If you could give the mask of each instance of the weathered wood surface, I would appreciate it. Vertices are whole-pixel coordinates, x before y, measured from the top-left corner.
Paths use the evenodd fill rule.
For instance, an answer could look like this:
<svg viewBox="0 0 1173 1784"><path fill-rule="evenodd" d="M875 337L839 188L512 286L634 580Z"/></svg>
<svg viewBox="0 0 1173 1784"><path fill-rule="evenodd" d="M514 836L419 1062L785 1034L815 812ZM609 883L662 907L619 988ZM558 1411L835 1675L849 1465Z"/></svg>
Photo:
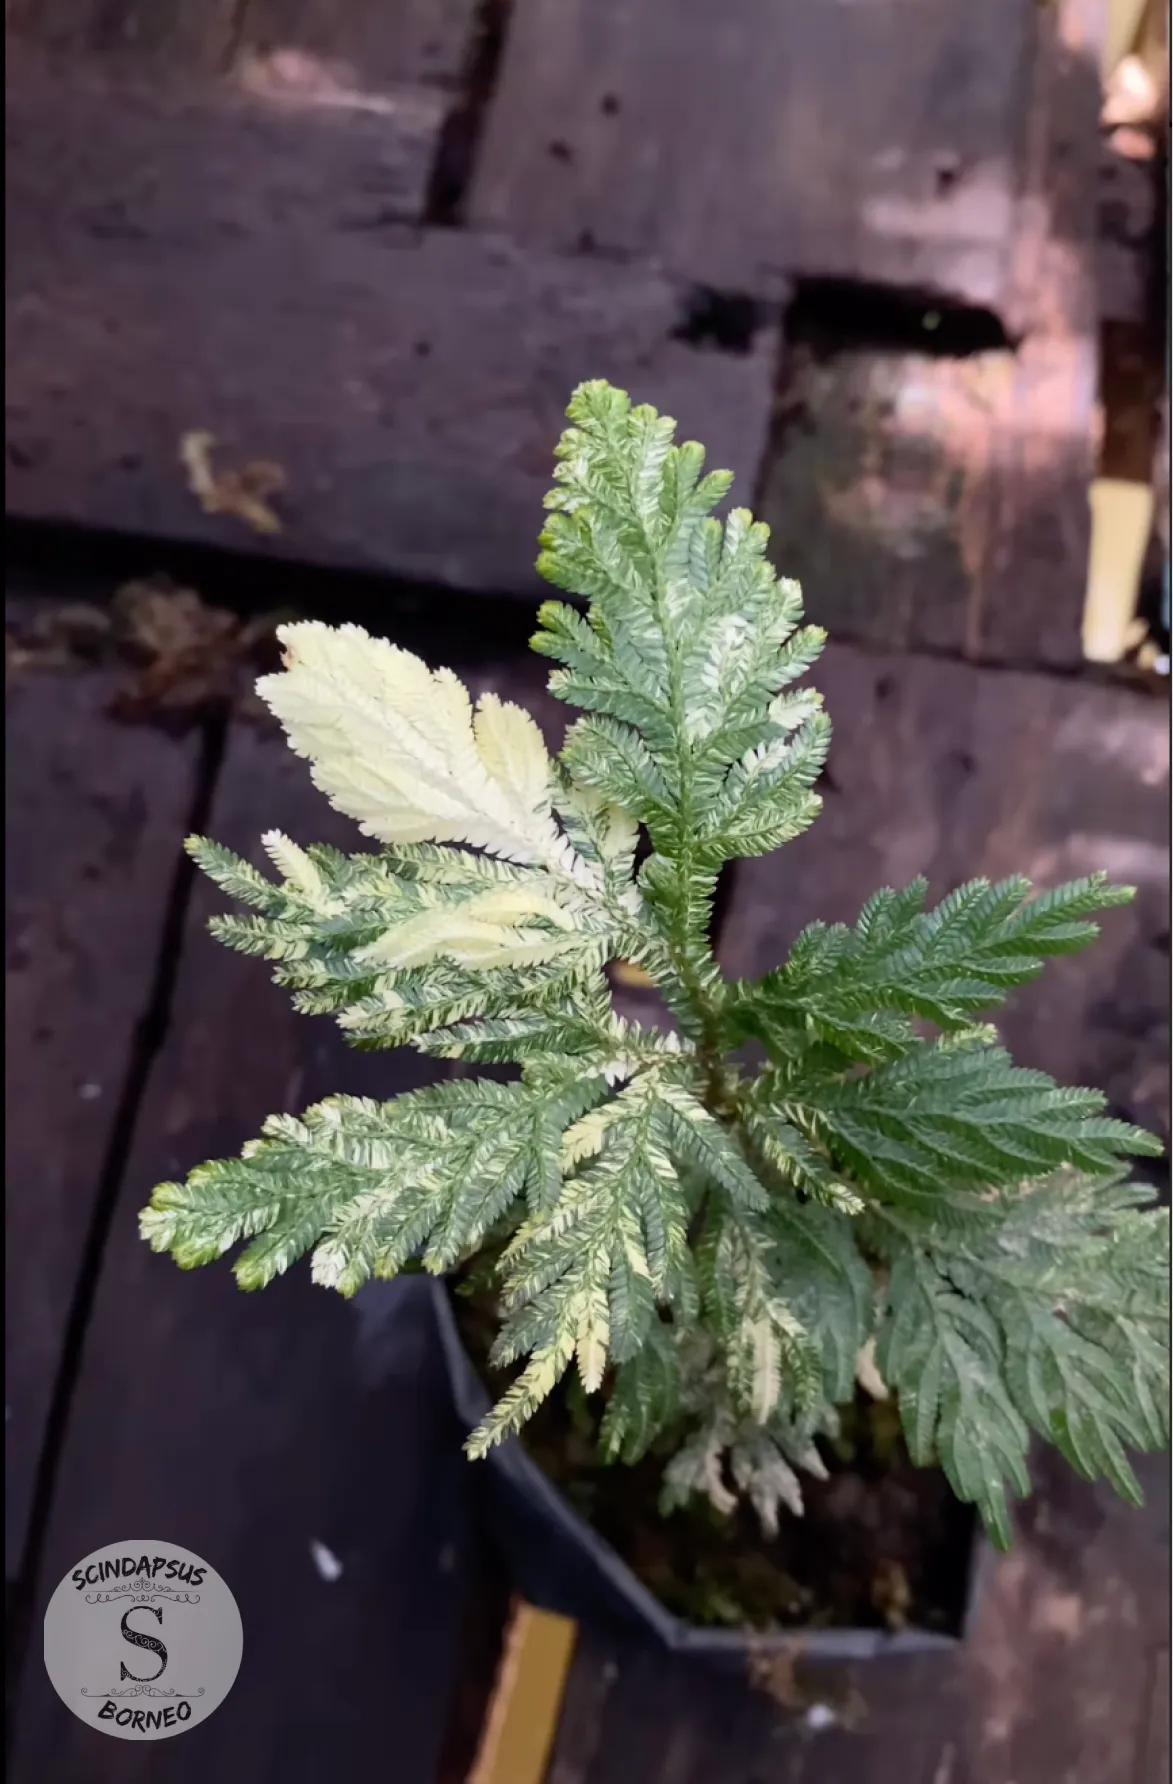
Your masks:
<svg viewBox="0 0 1173 1784"><path fill-rule="evenodd" d="M955 358L915 351L853 346L834 351L824 342L795 342L786 354L771 448L758 509L772 529L771 553L778 566L804 583L812 616L840 639L864 641L886 649L926 650L1002 664L1070 668L1079 664L1089 551L1088 492L1094 468L1094 384L1064 386L1072 401L1065 416L1041 399L1032 416L1021 353L1049 353L1049 348L992 349ZM1098 350L1091 334L1079 350L1094 381Z"/></svg>
<svg viewBox="0 0 1173 1784"><path fill-rule="evenodd" d="M34 45L56 61L97 60L156 77L161 73L181 80L218 76L231 55L241 8L239 0L11 0L6 9L6 37L8 50L22 44Z"/></svg>
<svg viewBox="0 0 1173 1784"><path fill-rule="evenodd" d="M10 208L6 226L15 282L9 293L9 363L16 373L28 348L26 308L54 312L68 334L84 325L90 331L75 341L75 352L96 354L105 330L116 336L139 323L134 309L104 314L86 307L92 281L125 279L151 265L162 288L190 289L192 334L214 323L200 308L217 297L192 276L201 256L232 257L242 243L276 237L286 242L285 276L303 279L335 237L383 235L420 217L445 100L423 87L399 87L369 106L345 106L258 66L232 82L181 89L113 78L108 64L93 63L65 79L20 53L9 60L6 124ZM254 288L248 313L254 342L259 345L274 317L264 307L284 294L276 283ZM64 357L56 400L60 403L79 369L96 378L99 365ZM79 260L93 263L92 280L73 291ZM146 332L141 345L148 352L156 337Z"/></svg>
<svg viewBox="0 0 1173 1784"><path fill-rule="evenodd" d="M834 317L822 329L813 303L806 339L792 330L761 501L779 565L806 582L812 613L841 639L860 639L890 649L926 649L1017 666L1075 667L1082 659L1081 629L1090 545L1088 493L1096 470L1100 305L1097 277L1098 82L1094 57L1102 22L1103 0L1064 0L1033 9L1038 37L1023 114L1021 185L1000 308L1011 342L952 357L944 337L956 324L936 315L941 348L891 347L859 340L836 351Z"/></svg>
<svg viewBox="0 0 1173 1784"><path fill-rule="evenodd" d="M235 57L238 64L254 57L271 58L296 54L348 75L351 84L368 91L401 82L419 82L453 89L459 84L474 35L477 0L247 0L236 34Z"/></svg>
<svg viewBox="0 0 1173 1784"><path fill-rule="evenodd" d="M138 69L180 80L220 77L228 70L259 60L324 78L348 89L353 97L404 82L454 86L463 68L473 26L474 0L235 0L12 0L5 14L10 41L36 46L57 61L106 64L124 75Z"/></svg>
<svg viewBox="0 0 1173 1784"><path fill-rule="evenodd" d="M1099 870L1139 888L1134 904L1105 914L1098 943L1082 954L1051 963L1040 980L1014 994L999 1019L1015 1057L1064 1081L1103 1088L1117 1111L1169 1138L1169 740L1166 711L1159 702L1131 690L1054 677L985 671L964 664L875 654L832 644L810 676L824 695L834 729L821 814L809 831L779 853L740 864L721 948L727 972L754 977L778 963L801 927L813 920L853 922L870 891L926 875L934 902L965 879L1025 874L1042 887Z"/></svg>
<svg viewBox="0 0 1173 1784"><path fill-rule="evenodd" d="M584 246L658 260L683 277L724 290L772 297L788 274L839 276L938 290L962 301L998 308L1005 295L1021 168L1020 143L1037 8L1028 0L1000 0L979 12L930 0L888 0L867 7L768 0L723 11L693 0L517 0L473 189L471 215L479 223L564 249Z"/></svg>
<svg viewBox="0 0 1173 1784"><path fill-rule="evenodd" d="M1101 380L1103 432L1099 458L1099 476L1153 487L1155 503L1161 500L1156 486L1164 371L1162 359L1148 327L1128 322L1105 322L1102 329L1103 357Z"/></svg>
<svg viewBox="0 0 1173 1784"><path fill-rule="evenodd" d="M418 1284L373 1286L352 1304L312 1286L304 1268L255 1298L241 1295L225 1267L185 1275L141 1244L135 1218L155 1182L237 1149L270 1111L299 1108L333 1090L389 1095L436 1074L414 1055L359 1054L345 1049L334 1023L297 1017L261 963L230 954L205 933L204 918L224 900L202 885L193 901L170 1038L149 1083L107 1246L50 1519L38 1606L77 1557L114 1538L165 1533L208 1558L236 1593L245 1629L245 1661L233 1692L198 1736L151 1747L151 1779L310 1779L393 1768L402 1784L432 1784L452 1679L467 1478L448 1404L428 1294ZM259 833L275 825L299 838L362 846L351 825L333 815L281 738L239 729L231 737L209 829L257 860ZM14 1779L125 1779L124 1745L95 1738L52 1694L33 1631L16 1718ZM342 1564L339 1578L322 1577L310 1550L320 1541Z"/></svg>
<svg viewBox="0 0 1173 1784"><path fill-rule="evenodd" d="M1108 142L1102 144L1099 176L1097 285L1100 317L1105 321L1155 325L1167 305L1167 293L1159 290L1159 230L1163 225L1161 211L1161 185L1158 162L1127 158Z"/></svg>
<svg viewBox="0 0 1173 1784"><path fill-rule="evenodd" d="M205 934L205 917L225 900L197 879L166 1042L148 1081L102 1267L56 1484L35 1613L67 1565L115 1531L169 1530L216 1564L238 1596L247 1633L242 1677L203 1738L154 1748L151 1777L320 1777L327 1764L380 1765L393 1739L397 1781L463 1780L491 1675L493 1625L504 1602L492 1565L473 1542L464 1501L475 1482L461 1458L426 1298L377 1284L351 1306L311 1286L304 1268L257 1298L240 1296L225 1269L182 1275L137 1240L136 1215L155 1181L237 1149L267 1114L342 1088L385 1097L444 1070L409 1054L361 1054L345 1048L333 1023L297 1017L261 963L228 953ZM108 839L87 807L115 787L148 842L162 833L172 866L189 823L190 789L180 810L166 802L171 744L156 732L111 727L99 716L111 676L83 668L71 679L45 676L40 726L13 725L14 811L32 844L20 858L22 905L10 911L10 955L31 945L24 910L50 909L61 892L78 967L60 989L40 975L74 1047L94 1051L95 1024L109 1047L135 962L98 889L90 894L93 937L73 935L70 862L39 837L73 836L80 879ZM264 864L257 838L275 825L302 839L365 847L354 826L331 811L275 730L234 723L207 830ZM42 1667L35 1616L17 1703L14 1777L122 1776L126 1755L90 1737L52 1695ZM491 690L530 707L555 748L569 711L545 692L547 663L515 652L512 608L496 630L487 623L446 641L446 653L475 695ZM45 1209L27 1197L8 1235L24 1273L9 1301L21 1320L59 1340L68 1312L68 1271L46 1284L38 1263ZM51 1137L68 1069L34 1049L15 1079ZM46 825L43 768L24 731L52 755L51 715L65 738L55 747L91 763L90 780L61 781ZM444 624L435 613L380 615L403 641L435 661ZM167 898L164 883L145 904L123 885L115 915L140 945ZM319 1540L343 1563L339 1580L318 1577L309 1544ZM34 1014L10 983L10 1023ZM135 831L123 825L113 840L128 848ZM471 1599L458 1649L460 1599ZM31 1116L19 1132L39 1137Z"/></svg>
<svg viewBox="0 0 1173 1784"><path fill-rule="evenodd" d="M24 669L7 677L6 1033L6 1576L11 1582L22 1570L36 1475L78 1279L135 1050L152 999L169 896L195 792L198 742L130 732L105 715L115 685L107 673L71 674Z"/></svg>
<svg viewBox="0 0 1173 1784"><path fill-rule="evenodd" d="M319 143L284 166L266 150L243 168L233 155L261 124L251 109L196 155L179 113L161 113L149 97L118 121L100 96L78 87L52 108L16 93L9 117L7 359L8 512L101 525L157 536L256 547L311 562L384 570L472 589L532 593L539 585L532 567L555 443L571 388L584 377L605 376L672 414L751 490L768 423L779 327L765 323L742 354L708 350L674 337L684 315L681 293L658 274L594 260L547 257L449 230L416 235L385 215L375 156L369 189L347 174L359 139L348 126L329 165ZM238 471L247 461L275 461L287 484L275 505L284 530L268 540L228 515L204 513L179 462L180 437L195 429L216 437L216 466Z"/></svg>
<svg viewBox="0 0 1173 1784"><path fill-rule="evenodd" d="M962 1668L966 1719L956 1784L1161 1784L1169 1772L1154 1769L1153 1723L1169 1723L1168 1675L1161 1676L1161 1657L1169 1647L1170 1495L1168 1457L1143 1457L1136 1464L1149 1501L1140 1512L1121 1502L1104 1483L1082 1482L1053 1451L1034 1460L1036 1495L1020 1508L1016 1548L998 1564Z"/></svg>
<svg viewBox="0 0 1173 1784"><path fill-rule="evenodd" d="M1096 470L1099 300L1097 286L1097 194L1100 88L1097 63L1107 15L1107 0L1059 0L1035 9L1039 38L1025 113L1023 187L1005 318L1016 347L1011 388L992 424L988 538L992 542L980 568L971 620L971 638L996 641L995 657L1017 663L1077 664L1081 657L1072 620L1084 598L1090 542L1089 490Z"/></svg>
<svg viewBox="0 0 1173 1784"><path fill-rule="evenodd" d="M1120 206L1102 198L1097 58L1106 0L996 0L994 17L912 0L869 6L758 5L733 20L687 0L640 6L520 0L511 17L466 211L502 239L418 229L451 153L450 124L484 103L486 21L470 2L324 5L320 0L253 0L243 8L142 7L138 0L19 2L9 15L8 503L10 512L528 595L549 457L569 390L582 376L603 375L664 408L740 473L747 501L763 466L780 563L807 576L815 611L841 636L1023 665L1079 663L1096 439L1098 209L1114 228ZM813 366L796 347L771 448L767 420L780 343L777 313L797 274L877 280L990 306L1007 323L1015 348L956 362L865 351ZM206 512L178 458L182 436L210 432L217 474L276 464L284 481L271 537L229 512ZM696 284L738 313L697 327Z"/></svg>
<svg viewBox="0 0 1173 1784"><path fill-rule="evenodd" d="M1138 1774L1140 1784L1164 1784L1171 1772L1170 1749L1170 1652L1167 1646L1156 1654L1153 1661L1150 1691L1148 1723L1145 1734L1141 1768Z"/></svg>
<svg viewBox="0 0 1173 1784"><path fill-rule="evenodd" d="M864 1666L808 1669L797 1659L791 1675L779 1668L780 1701L731 1668L725 1673L642 1649L613 1645L598 1639L585 1643L573 1670L548 1784L846 1784L964 1784L951 1770L963 1716L959 1693L959 1669L949 1656L885 1658Z"/></svg>
<svg viewBox="0 0 1173 1784"><path fill-rule="evenodd" d="M991 556L1002 548L993 527L996 430L1014 391L1014 353L995 349L957 358L907 350L854 346L836 349L828 337L794 342L786 351L773 440L757 509L772 529L771 556L780 570L801 580L812 620L826 626L834 638L863 641L888 650L915 649L998 658L1004 642L986 625L981 603ZM1052 602L1055 563L1020 562L1021 597L1039 623L1028 654L1044 661L1078 661L1087 542L1080 536L1062 553L1063 598ZM1033 492L1043 507L1055 500L1056 490L1045 480Z"/></svg>

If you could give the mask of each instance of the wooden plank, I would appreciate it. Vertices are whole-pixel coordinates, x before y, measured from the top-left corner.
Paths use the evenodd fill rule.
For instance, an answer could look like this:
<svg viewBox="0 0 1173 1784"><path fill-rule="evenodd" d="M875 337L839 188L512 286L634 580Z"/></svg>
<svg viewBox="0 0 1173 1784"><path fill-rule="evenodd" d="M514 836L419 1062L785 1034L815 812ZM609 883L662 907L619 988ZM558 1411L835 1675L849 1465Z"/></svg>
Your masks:
<svg viewBox="0 0 1173 1784"><path fill-rule="evenodd" d="M582 1632L567 1681L561 1716L551 1758L547 1784L586 1784L602 1734L611 1692L619 1675L620 1664L614 1646L599 1632L586 1628Z"/></svg>
<svg viewBox="0 0 1173 1784"><path fill-rule="evenodd" d="M37 1609L78 1556L113 1538L167 1532L211 1561L236 1595L245 1628L245 1658L237 1686L197 1739L167 1742L153 1752L152 1774L172 1780L261 1777L303 1780L386 1769L389 1731L393 1731L395 1778L405 1784L432 1784L451 1682L467 1475L449 1405L426 1286L375 1284L351 1303L313 1287L304 1267L255 1298L239 1294L226 1267L183 1275L137 1238L137 1213L155 1182L237 1149L269 1111L298 1108L341 1088L385 1097L435 1075L428 1061L346 1051L334 1023L297 1017L261 963L230 954L205 933L204 918L224 900L202 886L194 903L169 1040L148 1088L106 1252L48 1532ZM353 826L333 815L281 739L240 727L233 732L208 829L257 860L259 832L275 824L298 838L361 846ZM95 1738L52 1694L35 1639L26 1659L16 1720L13 1778L125 1779L126 1749ZM339 1566L318 1566L313 1544L322 1544Z"/></svg>
<svg viewBox="0 0 1173 1784"><path fill-rule="evenodd" d="M771 1689L750 1682L746 1668L719 1667L597 1639L583 1646L568 1686L567 1710L550 1773L550 1784L747 1784L783 1778L791 1784L950 1784L949 1766L960 1748L964 1719L958 1691L959 1668L953 1655L881 1659L867 1665L808 1668L798 1657L779 1670Z"/></svg>
<svg viewBox="0 0 1173 1784"><path fill-rule="evenodd" d="M477 0L343 0L249 0L237 36L236 59L295 55L331 67L343 66L366 90L377 90L389 84L422 82L453 88L462 76L474 28Z"/></svg>
<svg viewBox="0 0 1173 1784"><path fill-rule="evenodd" d="M67 1322L136 1044L152 998L170 892L195 794L200 743L119 726L106 714L115 679L106 671L52 672L25 667L7 677L6 1071L6 1468L5 1565L9 1581L22 1571L36 1473L62 1358Z"/></svg>
<svg viewBox="0 0 1173 1784"><path fill-rule="evenodd" d="M475 1525L461 1558L466 1599L459 1637L453 1689L434 1784L466 1784L477 1757L497 1678L508 1617L513 1599L507 1574L484 1526Z"/></svg>
<svg viewBox="0 0 1173 1784"><path fill-rule="evenodd" d="M63 61L96 59L145 74L163 71L182 77L218 74L231 54L242 0L12 0L6 9L6 35L9 49L18 44L34 45Z"/></svg>
<svg viewBox="0 0 1173 1784"><path fill-rule="evenodd" d="M892 649L921 649L1024 667L1072 667L1081 660L1081 624L1090 548L1087 508L1094 464L1089 391L1086 435L1052 438L1045 406L1037 411L1041 443L1012 445L1016 426L1029 430L1019 352L993 349L955 358L908 350L853 346L830 352L819 342L797 342L787 351L776 426L758 509L772 530L771 555L777 566L803 583L812 617L840 638ZM1002 598L1014 580L1017 607ZM1072 517L1073 525L1052 525L1055 515Z"/></svg>
<svg viewBox="0 0 1173 1784"><path fill-rule="evenodd" d="M1159 165L1156 160L1136 160L1122 155L1109 139L1101 144L1098 207L1098 255L1097 280L1100 317L1107 322L1154 325L1163 314L1160 284L1160 240L1157 223L1161 213Z"/></svg>
<svg viewBox="0 0 1173 1784"><path fill-rule="evenodd" d="M809 679L823 691L834 730L821 814L808 832L776 854L739 864L722 941L724 968L735 976L757 976L779 962L800 928L812 920L853 922L871 891L926 875L934 901L968 878L1023 873L1043 887L1101 869L1139 889L1134 905L1105 914L1100 941L1087 952L1049 965L1042 978L1014 995L999 1021L1017 1058L1066 1082L1102 1087L1117 1110L1168 1138L1169 738L1163 705L1132 690L1059 678L993 672L926 658L902 659L831 644Z"/></svg>
<svg viewBox="0 0 1173 1784"><path fill-rule="evenodd" d="M1170 1651L1166 1646L1156 1655L1153 1667L1148 1719L1145 1730L1142 1758L1142 1768L1138 1775L1138 1784L1164 1784L1170 1773Z"/></svg>
<svg viewBox="0 0 1173 1784"><path fill-rule="evenodd" d="M833 346L833 333L820 327L807 339L793 340L786 350L777 419L759 502L760 517L771 526L771 559L804 586L810 616L836 637L886 648L997 655L997 642L983 630L979 611L989 558L1001 545L991 532L992 460L998 416L1012 396L1016 374L1012 351L993 349L954 359L905 347ZM1067 661L1077 656L1085 569L1077 551L1065 557L1071 596L1029 644L1032 657ZM1037 567L1020 564L1027 592Z"/></svg>
<svg viewBox="0 0 1173 1784"><path fill-rule="evenodd" d="M1008 1784L1028 1778L1039 1784L1150 1784L1144 1763L1155 1651L1169 1640L1169 1477L1167 1457L1142 1457L1137 1469L1151 1501L1143 1512L1126 1505L1104 1484L1080 1481L1052 1450L1038 1457L1034 1470L1040 1493L1020 1511L1016 1548L1000 1562L982 1607L965 1665L967 1774L982 1784ZM1166 1769L1151 1772L1152 1784L1169 1775Z"/></svg>
<svg viewBox="0 0 1173 1784"><path fill-rule="evenodd" d="M124 73L164 70L175 78L216 76L254 60L275 64L275 74L291 79L330 81L354 94L419 82L453 89L460 80L473 33L475 0L289 0L166 0L14 0L5 13L9 41L36 46L61 62L102 62Z"/></svg>
<svg viewBox="0 0 1173 1784"><path fill-rule="evenodd" d="M1023 186L1005 317L1016 344L1013 383L992 427L988 540L969 620L968 651L1022 664L1078 662L1079 623L1072 601L1082 601L1090 543L1089 491L1096 467L1099 336L1096 193L1100 159L1098 59L1106 28L1106 0L1060 0L1035 10L1038 38L1026 113Z"/></svg>
<svg viewBox="0 0 1173 1784"><path fill-rule="evenodd" d="M62 77L40 59L12 53L8 70L6 140L15 209L8 215L9 249L27 259L28 273L8 314L11 329L22 307L52 307L54 278L72 278L74 262L91 261L98 276L131 277L135 261L169 264L171 283L191 281L191 263L203 255L231 255L235 244L273 234L288 241L300 277L314 252L329 254L332 240L370 232L378 239L420 217L446 101L421 87L401 88L366 107L250 74L234 82L187 87L120 80L107 63L96 63ZM119 334L118 318L89 311L85 349L92 354L103 333ZM76 327L88 294L77 292Z"/></svg>
<svg viewBox="0 0 1173 1784"><path fill-rule="evenodd" d="M1014 230L1027 71L1038 9L1027 0L1001 0L980 12L931 0L888 0L864 7L767 0L725 11L683 0L640 6L621 0L517 0L472 193L473 220L541 244L650 257L691 281L723 290L773 296L788 273L872 280L936 290L965 302L997 308L1006 294L1007 253Z"/></svg>
<svg viewBox="0 0 1173 1784"><path fill-rule="evenodd" d="M1099 89L1093 60L1103 0L1062 0L1035 11L1037 30L1018 210L1001 309L1011 340L1000 343L963 319L908 305L892 345L866 338L869 314L878 328L892 329L891 304L855 302L850 319L855 335L836 341L840 318L811 295L802 325L792 316L775 433L763 482L762 513L774 530L775 561L805 582L812 613L837 636L892 648L926 649L1022 667L1074 667L1082 660L1081 627L1090 548L1089 490L1096 472L1099 353L1096 186L1100 166Z"/></svg>
<svg viewBox="0 0 1173 1784"><path fill-rule="evenodd" d="M188 540L253 547L313 562L376 569L472 589L536 593L535 546L566 401L578 380L603 375L672 414L742 478L740 495L749 497L767 429L779 327L770 319L729 353L677 339L683 316L681 293L655 272L540 255L450 230L417 235L381 218L388 195L342 177L356 141L349 126L329 175L319 140L292 164L288 205L256 197L278 164L267 148L242 175L232 132L166 134L148 99L122 119L78 86L49 108L12 94L8 170L8 512ZM286 481L275 505L283 531L266 540L229 515L204 513L179 462L180 437L198 429L215 436L218 465L276 462Z"/></svg>

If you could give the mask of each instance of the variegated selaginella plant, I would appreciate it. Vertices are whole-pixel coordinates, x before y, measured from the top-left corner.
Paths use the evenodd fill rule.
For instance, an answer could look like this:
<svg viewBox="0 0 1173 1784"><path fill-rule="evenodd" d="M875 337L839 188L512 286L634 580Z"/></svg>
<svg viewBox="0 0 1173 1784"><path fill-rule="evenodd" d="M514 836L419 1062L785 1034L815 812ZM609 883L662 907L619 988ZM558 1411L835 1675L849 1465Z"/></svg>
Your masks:
<svg viewBox="0 0 1173 1784"><path fill-rule="evenodd" d="M544 604L533 648L556 661L551 692L583 710L554 759L528 713L486 694L475 707L454 675L354 626L298 622L283 629L284 669L257 684L322 793L379 847L351 855L265 835L277 881L203 838L188 845L199 866L253 913L214 919L221 941L267 959L304 1013L333 1013L354 1043L518 1068L511 1081L457 1077L383 1103L341 1095L271 1120L241 1154L159 1187L141 1218L144 1238L189 1268L247 1242L233 1267L243 1288L259 1288L311 1251L314 1280L347 1294L410 1267L448 1273L488 1249L497 1269L502 1320L494 1361L521 1368L468 1447L476 1457L520 1427L575 1363L586 1392L606 1396L601 1440L610 1455L632 1461L668 1430L680 1437L665 1476L666 1507L699 1490L723 1508L744 1493L771 1528L781 1505L802 1509L797 1470L822 1471L818 1447L863 1372L895 1396L913 1460L939 1464L1001 1545L1010 1539L1006 1488L1025 1494L1030 1433L1050 1439L1079 1471L1140 1500L1128 1455L1169 1441L1168 1219L1119 1161L1161 1149L1151 1136L1102 1113L1104 1098L1015 1066L981 1018L1056 957L1091 941L1094 914L1131 896L1097 876L1033 896L1027 881L969 882L927 910L925 882L871 896L854 927L811 925L779 967L755 982L725 980L709 946L711 899L723 863L776 850L811 824L831 731L818 693L793 689L824 643L801 619L800 589L766 562L767 530L742 510L711 518L732 478L704 468L700 445L673 445L674 423L600 381L573 395L538 567L586 605ZM604 968L619 959L645 968L675 1016L674 1032L631 1025L614 1013Z"/></svg>

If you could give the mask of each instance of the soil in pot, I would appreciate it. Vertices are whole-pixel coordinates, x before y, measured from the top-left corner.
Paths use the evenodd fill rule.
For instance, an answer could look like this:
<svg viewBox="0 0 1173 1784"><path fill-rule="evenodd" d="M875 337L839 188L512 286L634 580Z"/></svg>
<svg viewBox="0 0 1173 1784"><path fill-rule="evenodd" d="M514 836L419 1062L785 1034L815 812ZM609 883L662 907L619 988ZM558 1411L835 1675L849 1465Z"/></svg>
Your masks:
<svg viewBox="0 0 1173 1784"><path fill-rule="evenodd" d="M783 1513L777 1537L766 1538L751 1507L724 1517L700 1499L664 1518L658 1510L663 1468L674 1446L669 1440L635 1466L605 1463L598 1453L599 1401L586 1398L575 1374L570 1374L521 1435L524 1446L568 1501L670 1611L693 1625L738 1628L916 1628L959 1635L964 1611L974 1527L972 1509L957 1502L940 1471L916 1468L907 1455L894 1405L862 1395L843 1412L841 1437L819 1443L830 1474L825 1483L803 1476L804 1514L801 1520ZM467 1351L495 1398L509 1377L490 1368L486 1358L498 1328L491 1296L466 1284L452 1297L456 1321Z"/></svg>

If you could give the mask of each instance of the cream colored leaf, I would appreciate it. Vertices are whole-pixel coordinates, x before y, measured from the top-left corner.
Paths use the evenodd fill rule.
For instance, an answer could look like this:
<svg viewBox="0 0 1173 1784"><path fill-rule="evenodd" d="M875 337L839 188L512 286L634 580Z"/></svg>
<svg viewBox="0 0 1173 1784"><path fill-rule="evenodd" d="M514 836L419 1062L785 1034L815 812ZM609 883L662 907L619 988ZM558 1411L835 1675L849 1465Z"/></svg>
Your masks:
<svg viewBox="0 0 1173 1784"><path fill-rule="evenodd" d="M550 763L540 729L531 715L518 706L502 701L494 694L485 693L478 703L474 725L475 742L490 776L507 792L517 811L530 813L535 823L544 827L549 824L551 793Z"/></svg>
<svg viewBox="0 0 1173 1784"><path fill-rule="evenodd" d="M886 1401L889 1397L889 1391L879 1371L876 1361L876 1342L874 1336L869 1338L859 1352L856 1365L856 1377L859 1384L876 1401Z"/></svg>
<svg viewBox="0 0 1173 1784"><path fill-rule="evenodd" d="M261 841L269 857L287 882L323 912L329 912L336 908L336 901L331 899L324 878L306 851L279 831L269 831L262 836Z"/></svg>
<svg viewBox="0 0 1173 1784"><path fill-rule="evenodd" d="M778 1403L781 1391L781 1374L779 1344L773 1321L768 1313L752 1321L746 1334L752 1358L751 1401L752 1416L757 1424L765 1424Z"/></svg>
<svg viewBox="0 0 1173 1784"><path fill-rule="evenodd" d="M462 905L433 908L387 930L377 941L355 952L356 960L394 970L418 966L443 955L459 963L498 966L541 963L576 945L561 934L488 921L474 912L475 900Z"/></svg>
<svg viewBox="0 0 1173 1784"><path fill-rule="evenodd" d="M482 921L509 923L522 916L540 916L560 929L571 930L575 928L574 920L569 911L538 886L513 886L505 885L477 895L463 907Z"/></svg>
<svg viewBox="0 0 1173 1784"><path fill-rule="evenodd" d="M539 731L530 716L486 694L475 719L467 690L449 670L432 671L416 656L351 624L335 628L312 620L279 628L278 636L284 648L284 671L259 679L256 690L284 726L292 748L311 762L314 782L340 811L355 819L364 832L385 842L464 842L517 862L538 863L556 858L562 843L550 811L551 764Z"/></svg>
<svg viewBox="0 0 1173 1784"><path fill-rule="evenodd" d="M605 1372L610 1335L606 1295L587 1292L581 1298L578 1308L576 1349L582 1386L588 1394L600 1390Z"/></svg>

